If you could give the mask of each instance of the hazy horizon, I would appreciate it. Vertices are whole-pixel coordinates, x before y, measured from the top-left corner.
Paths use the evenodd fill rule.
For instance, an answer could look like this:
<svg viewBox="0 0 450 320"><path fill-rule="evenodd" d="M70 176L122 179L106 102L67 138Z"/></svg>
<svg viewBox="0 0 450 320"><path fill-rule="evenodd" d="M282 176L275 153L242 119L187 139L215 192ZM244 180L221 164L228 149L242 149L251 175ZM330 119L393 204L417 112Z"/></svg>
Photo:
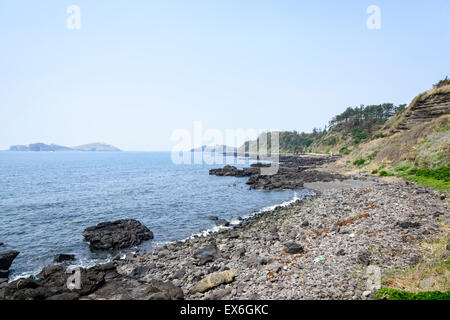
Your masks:
<svg viewBox="0 0 450 320"><path fill-rule="evenodd" d="M328 1L317 3L294 1L228 1L224 2L186 1L91 1L81 0L36 2L20 0L0 2L0 120L0 150L6 150L11 146L39 142L69 146L76 146L98 141L113 145L124 151L170 151L177 143L171 140L172 133L179 129L193 130L194 121L201 120L205 129L295 130L309 132L315 127L323 128L333 116L352 106L386 103L409 104L413 98L450 73L448 19L450 12L450 3L444 0L418 1ZM367 27L367 8L374 4L381 8L381 30L372 30ZM71 4L80 7L80 29L70 30L66 23L70 15L66 11ZM241 141L232 146L239 148Z"/></svg>

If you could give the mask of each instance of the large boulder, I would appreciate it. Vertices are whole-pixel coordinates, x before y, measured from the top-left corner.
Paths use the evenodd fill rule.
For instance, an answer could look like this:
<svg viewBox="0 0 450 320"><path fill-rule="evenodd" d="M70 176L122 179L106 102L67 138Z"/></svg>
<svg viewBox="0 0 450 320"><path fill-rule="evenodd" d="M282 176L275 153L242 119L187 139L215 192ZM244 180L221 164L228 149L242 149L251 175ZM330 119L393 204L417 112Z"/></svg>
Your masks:
<svg viewBox="0 0 450 320"><path fill-rule="evenodd" d="M13 261L17 256L19 253L18 251L10 250L11 251L7 251L0 253L0 270L8 270L10 267Z"/></svg>
<svg viewBox="0 0 450 320"><path fill-rule="evenodd" d="M105 222L101 223L96 226L90 227L85 229L83 235L86 241L90 242L90 249L94 251L97 250L118 250L127 248L138 245L142 242L148 240L153 239L153 233L145 226L138 221L133 219L126 220L119 220L111 222Z"/></svg>
<svg viewBox="0 0 450 320"><path fill-rule="evenodd" d="M111 262L107 264L98 265L88 269L81 268L69 269L62 265L51 266L43 268L39 275L19 279L10 283L5 287L0 290L0 300L42 300L46 299L57 300L73 300L83 296L86 296L96 291L105 284L106 279L113 279L118 276L116 268ZM76 285L76 278L79 277L79 286Z"/></svg>

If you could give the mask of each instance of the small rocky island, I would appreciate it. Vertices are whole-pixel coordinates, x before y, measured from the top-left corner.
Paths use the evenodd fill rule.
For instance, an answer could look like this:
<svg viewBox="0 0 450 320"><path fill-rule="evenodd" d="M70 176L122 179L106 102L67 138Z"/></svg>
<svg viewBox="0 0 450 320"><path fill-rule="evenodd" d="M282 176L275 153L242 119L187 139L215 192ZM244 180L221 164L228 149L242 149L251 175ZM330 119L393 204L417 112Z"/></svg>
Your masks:
<svg viewBox="0 0 450 320"><path fill-rule="evenodd" d="M36 152L41 151L52 152L75 151L108 151L117 152L121 150L111 145L103 143L92 143L73 147L69 147L53 144L37 143L33 143L28 145L14 145L9 148L9 151L34 151Z"/></svg>

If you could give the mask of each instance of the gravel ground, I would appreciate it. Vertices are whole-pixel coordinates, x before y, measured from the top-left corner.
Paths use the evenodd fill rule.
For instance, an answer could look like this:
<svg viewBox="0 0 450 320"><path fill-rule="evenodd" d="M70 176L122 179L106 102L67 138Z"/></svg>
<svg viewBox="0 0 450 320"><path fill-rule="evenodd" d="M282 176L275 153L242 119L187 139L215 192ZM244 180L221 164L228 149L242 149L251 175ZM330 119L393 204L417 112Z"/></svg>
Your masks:
<svg viewBox="0 0 450 320"><path fill-rule="evenodd" d="M371 299L378 287L367 287L368 267L373 266L380 268L382 274L397 268L402 268L416 264L424 258L418 242L437 237L442 231L440 225L449 219L448 201L441 201L437 192L410 184L388 183L379 178L362 178L340 182L320 182L306 185L316 191L316 197L309 197L286 208L279 208L244 222L239 226L205 237L198 237L161 248L152 253L146 253L133 259L118 262L117 270L125 279L133 278L134 284L129 290L136 290L136 286L156 280L168 281L182 288L185 299ZM109 290L100 290L85 298L91 299L116 299ZM226 270L231 270L235 278L231 281L229 271L221 278ZM199 283L206 286L198 293ZM217 274L213 279L210 274Z"/></svg>

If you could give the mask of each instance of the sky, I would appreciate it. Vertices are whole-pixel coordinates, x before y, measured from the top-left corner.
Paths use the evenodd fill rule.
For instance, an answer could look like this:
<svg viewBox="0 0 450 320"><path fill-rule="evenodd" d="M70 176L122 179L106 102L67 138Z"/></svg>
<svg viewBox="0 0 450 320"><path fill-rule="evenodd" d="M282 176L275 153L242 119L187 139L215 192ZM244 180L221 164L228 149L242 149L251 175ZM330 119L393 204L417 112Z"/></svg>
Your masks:
<svg viewBox="0 0 450 320"><path fill-rule="evenodd" d="M10 145L40 142L72 146L93 142L110 143L124 150L169 151L178 143L172 139L174 133L182 129L194 133L194 122L200 120L203 130L214 129L225 134L226 130L293 130L309 132L315 127L323 128L333 116L349 107L390 102L397 104L408 103L416 96L450 73L450 0L343 1L191 0L138 1L82 0L44 0L40 1L0 0L0 150L7 149ZM366 11L371 4L380 7L380 29L369 29L366 22L372 14ZM69 29L67 20L73 24L73 13L67 13L67 8L75 4L80 10L80 29Z"/></svg>

